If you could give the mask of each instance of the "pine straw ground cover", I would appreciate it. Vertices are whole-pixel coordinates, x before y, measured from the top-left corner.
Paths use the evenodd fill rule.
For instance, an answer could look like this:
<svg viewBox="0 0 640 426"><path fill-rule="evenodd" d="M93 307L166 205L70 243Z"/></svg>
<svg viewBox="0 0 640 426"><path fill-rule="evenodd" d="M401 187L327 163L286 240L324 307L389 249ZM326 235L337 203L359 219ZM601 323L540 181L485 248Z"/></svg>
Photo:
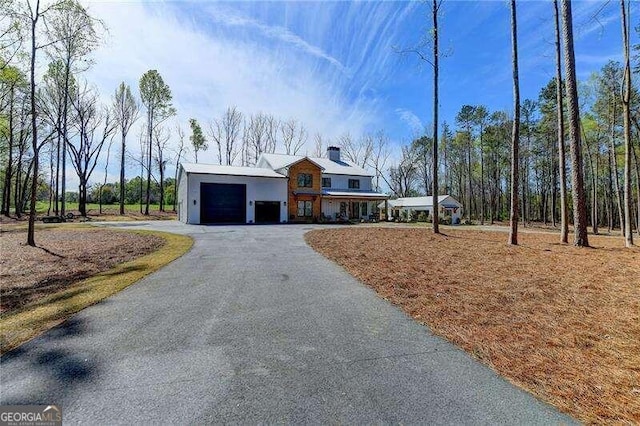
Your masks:
<svg viewBox="0 0 640 426"><path fill-rule="evenodd" d="M507 246L507 233L445 229L446 235L437 236L425 229L352 228L311 231L305 238L314 249L343 266L347 271L376 290L382 297L401 307L415 319L425 323L436 333L457 344L508 379L584 422L595 423L640 423L640 248L625 249L621 238L590 236L590 242L595 248L580 248L558 244L559 236L546 233L528 233L519 235L520 246Z"/></svg>
<svg viewBox="0 0 640 426"><path fill-rule="evenodd" d="M0 314L16 310L45 296L58 292L78 281L111 268L116 265L155 251L164 244L164 239L155 235L147 235L103 229L90 229L79 227L60 227L50 229L44 228L36 232L37 247L26 246L26 233L23 229L5 230L0 231L0 247L2 254L0 258Z"/></svg>
<svg viewBox="0 0 640 426"><path fill-rule="evenodd" d="M193 240L187 236L154 231L132 231L100 230L85 226L65 224L61 225L39 225L36 234L37 249L24 244L27 232L22 228L14 226L9 233L4 225L0 233L0 285L3 310L0 314L0 355L14 348L63 321L71 315L120 291L186 253L192 246Z"/></svg>

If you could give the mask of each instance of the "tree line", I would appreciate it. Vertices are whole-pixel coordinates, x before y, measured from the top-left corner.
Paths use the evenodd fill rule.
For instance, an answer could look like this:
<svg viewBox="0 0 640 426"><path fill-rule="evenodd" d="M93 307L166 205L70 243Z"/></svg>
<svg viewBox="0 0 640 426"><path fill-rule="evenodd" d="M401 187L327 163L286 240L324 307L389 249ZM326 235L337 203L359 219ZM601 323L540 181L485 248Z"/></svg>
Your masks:
<svg viewBox="0 0 640 426"><path fill-rule="evenodd" d="M588 246L587 225L597 234L600 227L620 228L627 247L633 245L633 227L640 233L640 125L640 106L637 86L632 85L632 76L640 72L640 46L634 46L636 65L631 69L629 34L630 1L619 0L624 63L611 61L585 82L578 82L576 77L571 0L550 2L549 13L555 24L555 60L556 76L541 90L537 100L527 99L520 103L518 55L517 9L515 0L510 0L514 108L513 115L506 111L488 111L484 105L463 105L457 115L455 133L446 122L438 135L438 14L442 1L432 0L433 26L428 36L421 39L421 44L402 51L430 64L434 71L434 132L417 138L410 144L402 146L400 159L390 170L390 187L397 196L433 193L434 197L439 192L450 193L462 200L467 221L477 220L481 223L510 218L509 244L517 244L518 222L539 221L555 225L560 222L562 243L568 242L569 210L573 211L574 245ZM438 233L437 220L434 220L434 232ZM438 175L444 178L439 185ZM426 47L432 47L431 55Z"/></svg>
<svg viewBox="0 0 640 426"><path fill-rule="evenodd" d="M406 144L393 144L383 130L356 136L346 133L331 140L320 133L310 135L304 123L294 118L283 119L267 113L244 114L237 106L228 106L220 115L203 124L192 118L188 123L188 141L183 127L171 120L176 115L170 87L156 69L145 72L134 89L123 81L114 91L109 104L102 104L97 89L84 79L84 73L91 67L90 53L98 47L105 25L90 15L77 0L62 0L42 7L40 2L3 1L0 28L0 151L1 214L29 215L28 243L34 243L35 202L48 188L49 212L65 215L69 160L79 181L78 200L80 214L85 215L88 200L117 201L124 215L124 205L132 201L130 185L136 186L143 213L148 215L150 203L158 202L162 210L175 203L178 165L190 152L196 163L210 149L219 164L253 166L261 154L277 152L323 156L328 145L340 145L344 158L373 172L375 189L389 189L391 197L449 193L463 202L466 220L490 223L511 218L513 231L517 232L517 221L560 224L565 243L569 211L583 210L584 218L573 222L589 222L592 231L639 228L639 114L638 91L631 83L631 75L637 76L640 66L630 67L627 16L629 2L620 1L625 53L625 63L611 62L579 85L575 78L569 1L553 2L549 13L556 18L556 76L541 89L537 99L519 100L517 48L516 2L511 2L514 79L514 111L491 111L483 105L462 105L453 123L438 123L438 16L443 1L432 0L432 30L419 46L406 50L434 67L433 127ZM119 163L119 182L107 182L109 163ZM93 175L104 166L104 181L89 188ZM140 132L131 143L130 131L139 120ZM42 77L36 71L38 62L48 62ZM137 168L136 178L126 176L126 166ZM169 165L175 166L175 176L166 176ZM565 77L560 71L564 57Z"/></svg>

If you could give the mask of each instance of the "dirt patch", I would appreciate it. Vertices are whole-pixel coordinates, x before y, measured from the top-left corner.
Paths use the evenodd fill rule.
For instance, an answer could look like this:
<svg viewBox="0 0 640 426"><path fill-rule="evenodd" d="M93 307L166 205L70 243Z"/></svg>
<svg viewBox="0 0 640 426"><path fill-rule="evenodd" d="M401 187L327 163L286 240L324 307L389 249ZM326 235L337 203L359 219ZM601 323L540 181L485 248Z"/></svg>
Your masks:
<svg viewBox="0 0 640 426"><path fill-rule="evenodd" d="M0 258L0 313L4 314L18 309L45 296L52 294L69 287L83 279L109 269L116 265L136 258L157 250L164 244L164 240L157 236L110 230L69 227L65 225L54 229L42 229L37 231L36 236L37 247L26 246L26 231L19 229L7 231L4 227L0 233L0 246L2 254Z"/></svg>
<svg viewBox="0 0 640 426"><path fill-rule="evenodd" d="M558 244L558 235L538 233L520 234L520 246L508 246L506 233L448 230L446 235L437 236L425 229L352 228L348 229L312 231L306 234L306 240L314 249L343 266L348 272L372 287L383 297L400 306L414 318L429 325L433 331L460 346L513 382L583 421L593 423L640 423L640 248L624 249L621 237L590 237L590 242L597 248L584 249Z"/></svg>

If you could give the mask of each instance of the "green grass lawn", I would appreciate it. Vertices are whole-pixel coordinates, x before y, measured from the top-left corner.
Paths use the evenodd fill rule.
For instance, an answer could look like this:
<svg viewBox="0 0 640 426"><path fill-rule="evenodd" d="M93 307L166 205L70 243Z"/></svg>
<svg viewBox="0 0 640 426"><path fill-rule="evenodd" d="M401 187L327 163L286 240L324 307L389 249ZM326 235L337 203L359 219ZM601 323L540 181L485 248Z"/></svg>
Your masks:
<svg viewBox="0 0 640 426"><path fill-rule="evenodd" d="M36 211L38 215L46 215L49 205L48 201L38 201L36 204ZM125 204L125 213L140 213L140 204ZM86 207L88 214L98 214L100 207L98 203L87 203ZM66 211L70 212L79 213L79 208L77 202L66 202ZM103 211L115 212L119 211L119 204L103 204ZM157 212L159 211L159 204L150 204L150 211ZM168 205L166 208L167 211L171 211L174 205ZM50 213L53 214L53 205ZM144 204L143 209L144 211Z"/></svg>

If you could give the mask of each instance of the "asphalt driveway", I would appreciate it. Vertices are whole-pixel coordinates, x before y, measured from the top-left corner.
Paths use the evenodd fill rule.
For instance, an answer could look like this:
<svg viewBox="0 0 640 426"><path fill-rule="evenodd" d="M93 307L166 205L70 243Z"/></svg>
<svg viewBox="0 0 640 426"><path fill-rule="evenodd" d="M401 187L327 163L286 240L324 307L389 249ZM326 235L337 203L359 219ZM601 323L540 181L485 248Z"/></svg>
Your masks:
<svg viewBox="0 0 640 426"><path fill-rule="evenodd" d="M118 294L75 315L65 323L1 358L0 404L56 404L62 407L65 423L115 424L298 423L569 424L573 420L515 387L450 344L438 338L306 245L302 236L311 226L285 225L263 226L187 226L174 221L135 225L147 229L157 229L193 235L195 242L193 249L183 257Z"/></svg>

